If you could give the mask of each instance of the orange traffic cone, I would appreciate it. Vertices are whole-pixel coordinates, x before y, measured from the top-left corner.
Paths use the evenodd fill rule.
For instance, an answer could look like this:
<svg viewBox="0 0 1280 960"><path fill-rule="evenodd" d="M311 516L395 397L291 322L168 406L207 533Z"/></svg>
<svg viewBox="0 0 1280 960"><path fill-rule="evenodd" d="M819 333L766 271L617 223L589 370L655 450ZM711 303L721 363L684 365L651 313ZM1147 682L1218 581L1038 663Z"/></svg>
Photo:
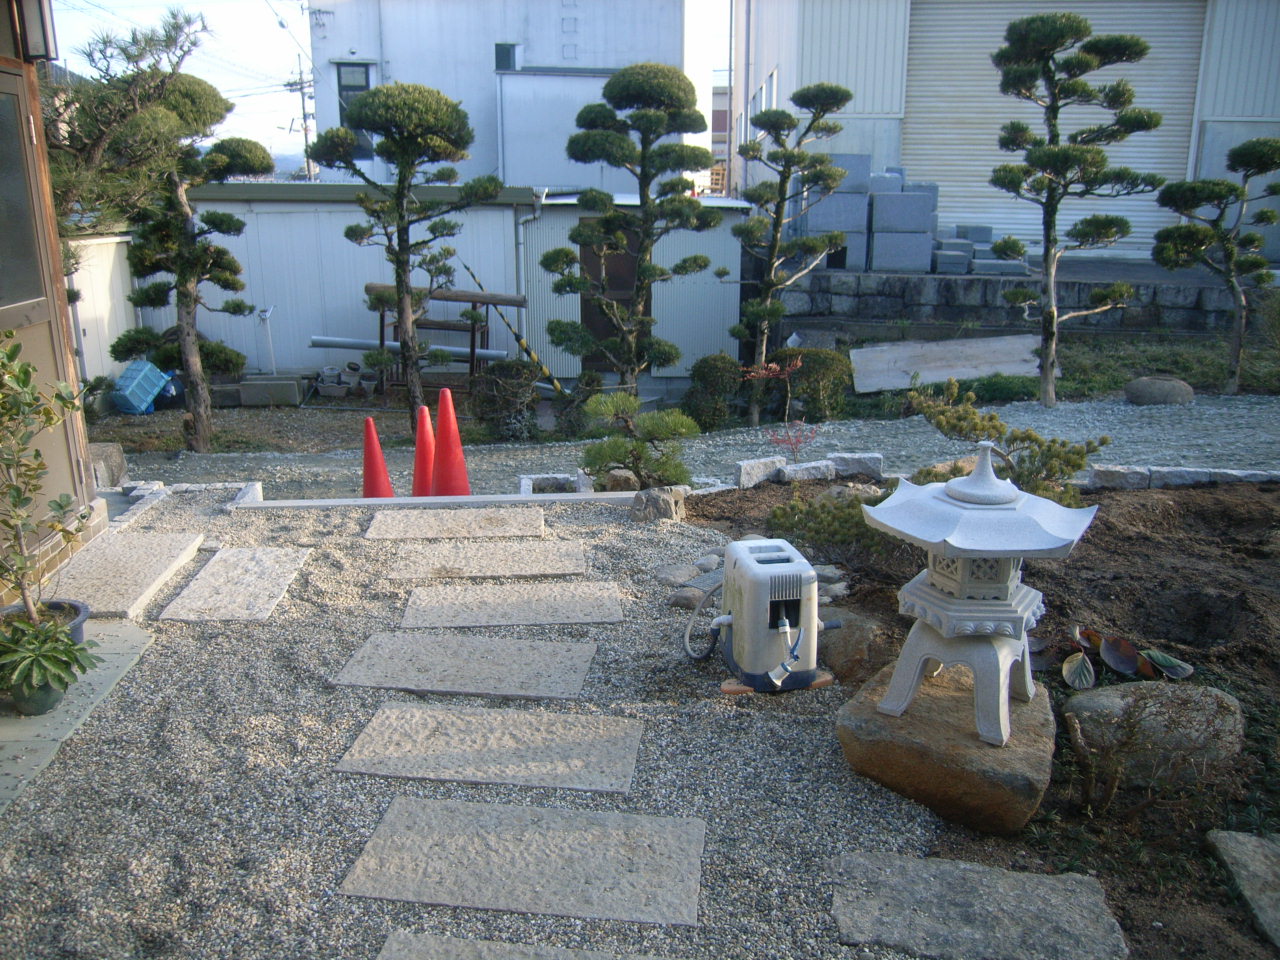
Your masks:
<svg viewBox="0 0 1280 960"><path fill-rule="evenodd" d="M437 437L432 484L432 495L439 496L470 495L470 487L450 390L444 387L439 393L437 417Z"/></svg>
<svg viewBox="0 0 1280 960"><path fill-rule="evenodd" d="M415 452L412 497L431 496L436 445L428 407L424 405L418 407L415 437Z"/></svg>
<svg viewBox="0 0 1280 960"><path fill-rule="evenodd" d="M363 498L388 498L394 496L373 418L365 418L364 433L363 476Z"/></svg>

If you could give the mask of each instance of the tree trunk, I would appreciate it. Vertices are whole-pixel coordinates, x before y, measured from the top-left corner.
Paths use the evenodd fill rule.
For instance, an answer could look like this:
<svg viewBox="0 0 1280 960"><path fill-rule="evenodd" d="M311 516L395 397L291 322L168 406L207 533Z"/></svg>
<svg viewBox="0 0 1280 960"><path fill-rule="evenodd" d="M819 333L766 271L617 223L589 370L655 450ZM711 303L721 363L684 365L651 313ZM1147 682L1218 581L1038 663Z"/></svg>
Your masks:
<svg viewBox="0 0 1280 960"><path fill-rule="evenodd" d="M188 449L198 453L209 453L212 449L212 429L211 396L199 351L196 317L195 283L192 282L177 291L177 326L179 346L184 370L187 376L186 395L186 407L192 419L191 428L186 437Z"/></svg>
<svg viewBox="0 0 1280 960"><path fill-rule="evenodd" d="M1244 291L1235 275L1228 278L1235 309L1229 348L1228 367L1228 377L1223 391L1231 396L1239 393L1241 368L1243 359L1244 345L1248 314L1248 306Z"/></svg>
<svg viewBox="0 0 1280 960"><path fill-rule="evenodd" d="M1056 225L1057 205L1047 202L1043 211L1042 232L1042 272L1040 297L1041 313L1041 352L1039 361L1040 377L1040 402L1044 407L1056 407L1056 384L1055 380L1058 315L1056 292L1056 270L1061 251L1057 248Z"/></svg>

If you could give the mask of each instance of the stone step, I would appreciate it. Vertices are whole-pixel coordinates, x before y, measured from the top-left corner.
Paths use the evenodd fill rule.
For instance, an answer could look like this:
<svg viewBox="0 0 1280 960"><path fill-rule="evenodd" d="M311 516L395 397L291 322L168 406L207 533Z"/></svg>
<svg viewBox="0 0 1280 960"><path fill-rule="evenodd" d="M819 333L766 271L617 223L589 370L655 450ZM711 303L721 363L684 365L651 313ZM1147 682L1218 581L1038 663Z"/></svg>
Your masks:
<svg viewBox="0 0 1280 960"><path fill-rule="evenodd" d="M581 575L587 571L582 543L576 541L536 540L517 542L485 540L460 540L426 544L404 544L386 576L391 579L522 577Z"/></svg>
<svg viewBox="0 0 1280 960"><path fill-rule="evenodd" d="M92 618L136 619L151 599L178 570L195 556L203 538L202 534L179 533L175 534L112 532L97 537L74 555L52 580L48 595L73 599L88 604Z"/></svg>
<svg viewBox="0 0 1280 960"><path fill-rule="evenodd" d="M641 721L623 718L535 712L526 710L430 707L416 704L389 703L382 706L337 765L338 771L393 777L479 783L496 783L621 793L628 792L634 772L643 725Z"/></svg>
<svg viewBox="0 0 1280 960"><path fill-rule="evenodd" d="M466 940L440 935L393 931L389 936L376 960L660 960L652 956L566 948L537 944L526 944L481 940Z"/></svg>
<svg viewBox="0 0 1280 960"><path fill-rule="evenodd" d="M399 797L395 798L340 888L346 895L472 908L650 923L696 925L705 824L703 820L470 802Z"/></svg>
<svg viewBox="0 0 1280 960"><path fill-rule="evenodd" d="M252 547L248 548L226 548L219 550L196 576L160 615L160 619L195 621L237 620L264 620L269 617L286 592L310 553L310 549Z"/></svg>
<svg viewBox="0 0 1280 960"><path fill-rule="evenodd" d="M595 650L595 643L586 643L479 637L453 633L390 632L373 634L331 681L336 684L404 690L414 693L445 693L520 697L576 698L580 696Z"/></svg>
<svg viewBox="0 0 1280 960"><path fill-rule="evenodd" d="M476 626L619 622L623 619L616 583L605 582L486 584L443 584L414 589L399 627L405 629L436 627L445 628Z"/></svg>
<svg viewBox="0 0 1280 960"><path fill-rule="evenodd" d="M1260 932L1274 944L1280 945L1280 843L1265 837L1235 831L1212 830L1207 833L1208 844L1226 868L1244 900Z"/></svg>
<svg viewBox="0 0 1280 960"><path fill-rule="evenodd" d="M377 511L364 535L370 539L445 539L539 537L544 535L544 515L541 507L486 507L447 509L406 509Z"/></svg>
<svg viewBox="0 0 1280 960"><path fill-rule="evenodd" d="M832 909L841 943L884 947L941 960L1064 960L1121 960L1129 954L1119 925L1107 907L1100 882L1080 874L1047 875L1020 873L955 860L919 858L866 850L841 856L836 862Z"/></svg>

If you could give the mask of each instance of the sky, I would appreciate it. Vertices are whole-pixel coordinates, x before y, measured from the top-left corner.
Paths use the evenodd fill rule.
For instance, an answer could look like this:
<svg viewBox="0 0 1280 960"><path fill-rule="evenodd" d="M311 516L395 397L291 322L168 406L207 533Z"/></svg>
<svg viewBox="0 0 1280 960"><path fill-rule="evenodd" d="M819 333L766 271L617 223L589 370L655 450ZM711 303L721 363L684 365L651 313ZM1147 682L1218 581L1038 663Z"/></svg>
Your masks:
<svg viewBox="0 0 1280 960"><path fill-rule="evenodd" d="M304 75L309 81L311 70L306 4L300 0L200 0L194 2L135 0L52 0L60 63L72 71L88 73L84 60L75 52L101 31L125 36L132 28L157 26L171 6L203 14L209 29L200 46L185 63L184 70L209 81L236 107L215 132L215 138L239 136L258 140L275 155L301 155L304 149L301 122L302 104L298 93L287 90L284 85L297 77L300 56Z"/></svg>
<svg viewBox="0 0 1280 960"><path fill-rule="evenodd" d="M305 79L312 79L306 0L163 0L52 0L60 64L75 72L88 73L86 62L75 52L103 31L125 36L131 29L153 27L160 23L169 8L176 6L191 13L202 13L209 28L199 47L186 62L184 70L209 81L236 107L215 132L216 139L235 136L258 140L275 156L303 155L302 106L299 93L286 90L285 84L298 76L299 58ZM706 19L705 33L717 36L716 49L727 47L727 0L697 0L694 12ZM316 82L333 82L328 73L322 70Z"/></svg>

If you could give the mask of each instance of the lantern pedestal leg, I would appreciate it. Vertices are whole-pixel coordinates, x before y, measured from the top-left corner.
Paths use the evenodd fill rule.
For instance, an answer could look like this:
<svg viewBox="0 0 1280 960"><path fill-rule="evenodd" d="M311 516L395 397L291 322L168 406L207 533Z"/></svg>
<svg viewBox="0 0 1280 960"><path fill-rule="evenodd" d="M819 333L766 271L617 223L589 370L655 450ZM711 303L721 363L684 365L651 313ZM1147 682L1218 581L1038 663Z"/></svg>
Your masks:
<svg viewBox="0 0 1280 960"><path fill-rule="evenodd" d="M885 695L877 708L879 712L900 717L911 704L926 673L937 674L936 665L954 666L962 663L970 668L974 681L975 723L981 740L1002 747L1009 739L1009 698L1011 694L1021 700L1030 700L1034 695L1025 635L1017 637L985 635L948 638L926 623L918 621L912 628L904 645Z"/></svg>

